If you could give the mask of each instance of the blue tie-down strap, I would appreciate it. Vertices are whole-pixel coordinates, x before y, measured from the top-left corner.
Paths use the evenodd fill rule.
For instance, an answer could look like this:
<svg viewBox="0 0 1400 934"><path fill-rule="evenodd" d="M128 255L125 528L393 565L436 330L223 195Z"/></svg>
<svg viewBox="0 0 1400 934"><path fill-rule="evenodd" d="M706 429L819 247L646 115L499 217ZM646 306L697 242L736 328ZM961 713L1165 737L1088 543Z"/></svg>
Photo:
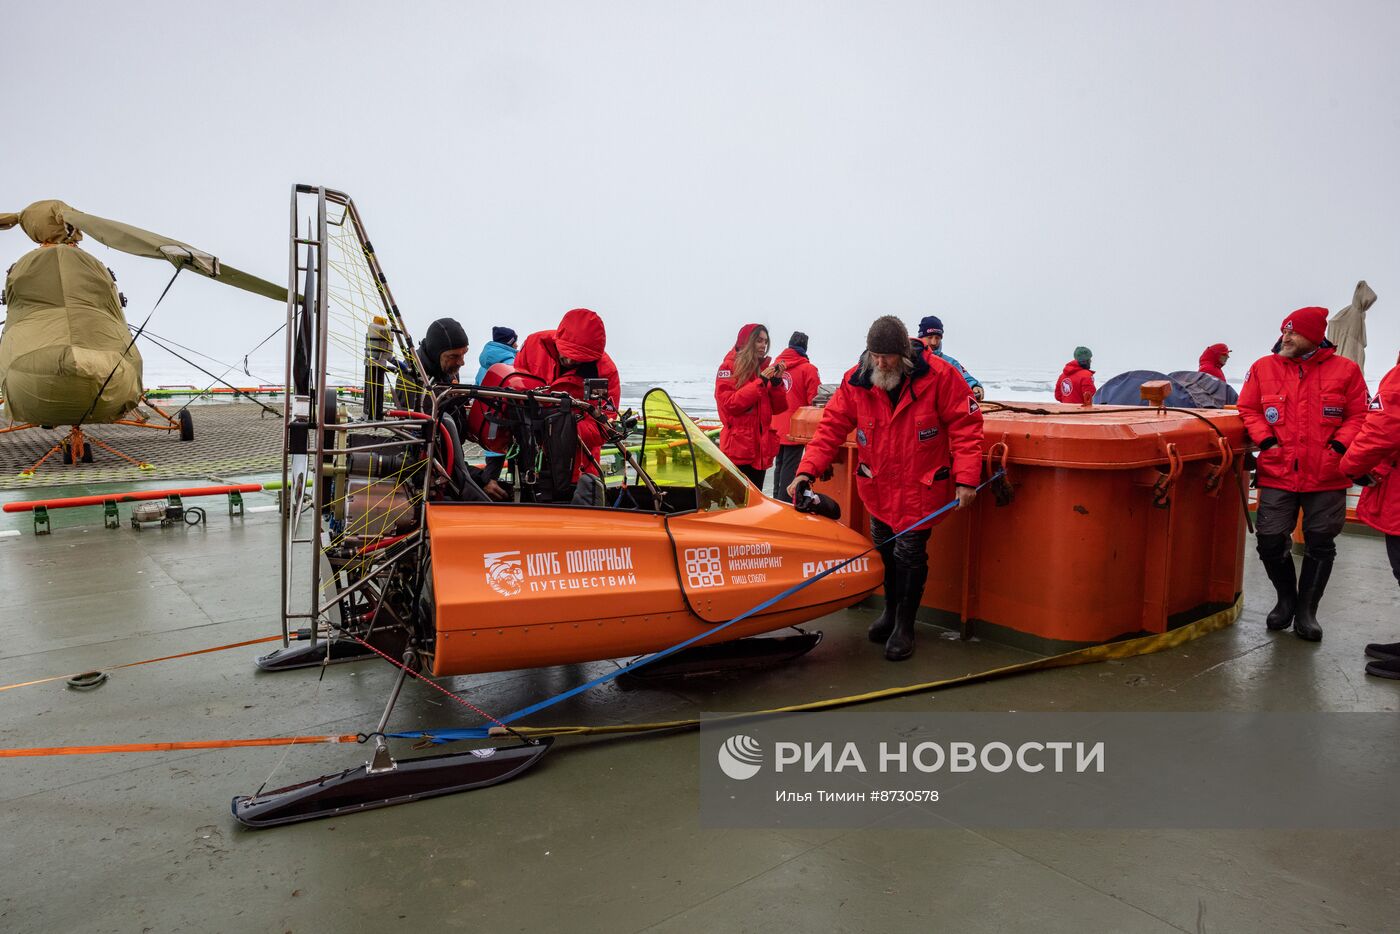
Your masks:
<svg viewBox="0 0 1400 934"><path fill-rule="evenodd" d="M680 651L768 608L867 555L878 546L872 547L785 590L725 622L717 624L683 641L584 683L500 718L499 725L506 725L539 712L630 672ZM392 738L425 739L436 744L463 740L488 738L490 727L474 727L415 731L386 734ZM954 499L892 536L892 540L915 530L955 508L958 501ZM1003 475L1003 471L999 470L975 488L979 491Z"/></svg>

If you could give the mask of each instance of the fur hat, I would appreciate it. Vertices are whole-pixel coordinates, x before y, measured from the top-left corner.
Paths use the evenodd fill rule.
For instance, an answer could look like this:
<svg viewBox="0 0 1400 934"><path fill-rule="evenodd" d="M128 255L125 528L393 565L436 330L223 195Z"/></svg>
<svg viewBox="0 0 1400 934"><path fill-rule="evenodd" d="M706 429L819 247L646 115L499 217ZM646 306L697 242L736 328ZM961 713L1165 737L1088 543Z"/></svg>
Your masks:
<svg viewBox="0 0 1400 934"><path fill-rule="evenodd" d="M890 354L909 355L911 350L910 340L907 328L898 317L887 315L876 319L870 327L867 336L867 351L877 354Z"/></svg>

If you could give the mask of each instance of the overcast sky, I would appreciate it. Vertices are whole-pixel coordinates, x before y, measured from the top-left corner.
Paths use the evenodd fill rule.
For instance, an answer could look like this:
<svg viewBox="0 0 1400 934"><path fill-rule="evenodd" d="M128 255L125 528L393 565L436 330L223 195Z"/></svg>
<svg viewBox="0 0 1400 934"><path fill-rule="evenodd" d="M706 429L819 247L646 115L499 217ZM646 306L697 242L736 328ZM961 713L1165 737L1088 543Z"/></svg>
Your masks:
<svg viewBox="0 0 1400 934"><path fill-rule="evenodd" d="M330 185L354 196L411 328L448 313L461 319L478 348L498 322L526 331L555 324L563 311L583 304L604 315L612 353L625 367L665 361L716 364L743 321L764 321L782 341L794 327L809 331L818 360L852 360L874 315L943 316L950 350L971 368L1058 370L1078 343L1093 347L1099 371L1192 368L1203 345L1222 339L1238 349L1231 377L1269 348L1286 311L1316 303L1337 311L1365 277L1381 297L1370 315L1370 376L1383 374L1400 348L1400 5L1392 2L806 2L573 2L414 4L9 3L0 72L6 142L0 150L0 211L50 197L191 242L246 270L285 282L288 192L295 181ZM244 352L282 319L278 304L182 277L150 329L229 357ZM171 268L94 247L132 299L129 317L144 318ZM0 234L0 263L7 265L32 246L18 230Z"/></svg>

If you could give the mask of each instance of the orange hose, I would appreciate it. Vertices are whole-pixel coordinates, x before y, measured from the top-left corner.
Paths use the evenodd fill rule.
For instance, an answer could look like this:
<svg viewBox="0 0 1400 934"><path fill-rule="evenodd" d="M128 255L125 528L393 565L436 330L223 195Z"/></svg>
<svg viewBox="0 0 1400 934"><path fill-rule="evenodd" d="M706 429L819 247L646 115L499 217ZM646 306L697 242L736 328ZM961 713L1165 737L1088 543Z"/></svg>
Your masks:
<svg viewBox="0 0 1400 934"><path fill-rule="evenodd" d="M48 747L12 749L0 749L0 758L147 752L158 752L188 750L321 744L354 743L359 741L359 734L343 734L276 738L256 738L250 739L171 742L112 745Z"/></svg>

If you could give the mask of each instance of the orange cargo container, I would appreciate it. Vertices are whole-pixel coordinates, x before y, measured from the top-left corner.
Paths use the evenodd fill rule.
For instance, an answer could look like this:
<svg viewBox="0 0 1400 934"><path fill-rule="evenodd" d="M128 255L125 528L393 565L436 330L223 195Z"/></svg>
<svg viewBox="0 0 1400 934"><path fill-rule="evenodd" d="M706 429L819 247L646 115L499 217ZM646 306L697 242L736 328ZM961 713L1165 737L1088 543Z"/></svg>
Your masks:
<svg viewBox="0 0 1400 934"><path fill-rule="evenodd" d="M931 571L923 602L929 619L976 635L1047 650L1099 643L1140 632L1159 633L1233 605L1242 590L1245 530L1243 499L1243 424L1233 410L1110 409L1050 404L1004 407L985 404L986 471L1003 466L1015 492L1013 503L999 507L986 490L970 511L952 513L936 530L929 545ZM854 441L846 441L831 478L817 487L841 502L844 522L868 535L868 515L854 495ZM823 410L804 407L792 418L792 440L810 440Z"/></svg>

